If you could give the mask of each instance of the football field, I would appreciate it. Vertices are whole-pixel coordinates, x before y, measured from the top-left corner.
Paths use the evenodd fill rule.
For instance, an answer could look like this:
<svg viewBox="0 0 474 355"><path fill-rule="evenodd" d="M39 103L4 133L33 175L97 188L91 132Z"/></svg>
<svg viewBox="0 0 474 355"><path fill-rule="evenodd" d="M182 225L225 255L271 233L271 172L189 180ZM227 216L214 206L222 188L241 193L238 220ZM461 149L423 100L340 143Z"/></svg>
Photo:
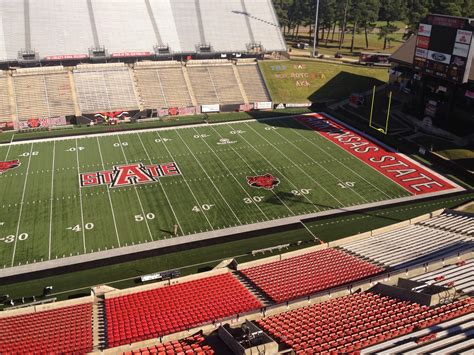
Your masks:
<svg viewBox="0 0 474 355"><path fill-rule="evenodd" d="M6 145L0 147L0 161L19 161L19 166L4 170L0 177L0 267L4 268L140 244L172 237L181 236L329 210L410 196L410 192L336 144L291 118L260 122L254 121L115 134Z"/></svg>

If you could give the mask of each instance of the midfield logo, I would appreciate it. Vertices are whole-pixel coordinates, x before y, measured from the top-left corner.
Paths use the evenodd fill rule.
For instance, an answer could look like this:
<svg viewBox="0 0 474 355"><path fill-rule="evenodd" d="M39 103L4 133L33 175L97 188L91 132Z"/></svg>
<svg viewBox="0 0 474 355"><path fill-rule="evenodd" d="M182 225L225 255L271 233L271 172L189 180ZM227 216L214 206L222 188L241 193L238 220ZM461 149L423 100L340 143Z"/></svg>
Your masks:
<svg viewBox="0 0 474 355"><path fill-rule="evenodd" d="M264 175L247 177L247 182L250 186L261 189L269 190L273 190L274 188L275 187L279 185L280 181L279 179L270 174L266 174Z"/></svg>
<svg viewBox="0 0 474 355"><path fill-rule="evenodd" d="M145 184L157 182L160 177L182 175L176 163L171 163L145 166L144 164L140 163L131 164L119 166L114 166L112 170L80 174L80 183L81 187L89 187L94 186L107 185L111 188L118 187L133 186L131 185Z"/></svg>

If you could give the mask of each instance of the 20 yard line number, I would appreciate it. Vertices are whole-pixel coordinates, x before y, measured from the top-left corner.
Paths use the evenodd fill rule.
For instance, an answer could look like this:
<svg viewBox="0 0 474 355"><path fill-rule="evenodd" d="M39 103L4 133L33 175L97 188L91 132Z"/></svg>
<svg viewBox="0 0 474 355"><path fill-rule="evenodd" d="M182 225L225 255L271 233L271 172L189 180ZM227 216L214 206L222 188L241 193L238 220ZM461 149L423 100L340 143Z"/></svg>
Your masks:
<svg viewBox="0 0 474 355"><path fill-rule="evenodd" d="M0 237L0 241L8 244L13 243L17 237L14 235L8 235L8 236L1 238ZM18 235L18 240L20 241L24 241L28 239L29 236L28 233L22 233Z"/></svg>

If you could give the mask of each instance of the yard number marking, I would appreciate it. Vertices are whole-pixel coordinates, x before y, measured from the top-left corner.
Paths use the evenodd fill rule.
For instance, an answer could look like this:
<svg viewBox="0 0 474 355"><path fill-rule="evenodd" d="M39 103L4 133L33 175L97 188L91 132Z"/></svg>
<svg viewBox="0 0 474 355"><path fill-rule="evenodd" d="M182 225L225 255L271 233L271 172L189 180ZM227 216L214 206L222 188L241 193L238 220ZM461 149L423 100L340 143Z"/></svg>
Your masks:
<svg viewBox="0 0 474 355"><path fill-rule="evenodd" d="M76 226L66 228L67 230L71 230L75 232L81 232L82 230L81 226L78 224L79 225L74 225ZM84 225L85 230L91 230L95 227L94 224L89 222Z"/></svg>
<svg viewBox="0 0 474 355"><path fill-rule="evenodd" d="M353 188L355 186L355 182L340 182L342 183L338 183L338 186L344 189L351 188Z"/></svg>
<svg viewBox="0 0 474 355"><path fill-rule="evenodd" d="M212 207L216 206L213 204L204 204L201 206L194 206L192 210L194 212L199 213L205 211L209 211Z"/></svg>
<svg viewBox="0 0 474 355"><path fill-rule="evenodd" d="M10 243L12 243L17 239L15 235L9 235L3 238L0 238L0 241L2 241L9 244ZM22 233L18 235L18 240L23 241L25 241L30 236L26 233Z"/></svg>
<svg viewBox="0 0 474 355"><path fill-rule="evenodd" d="M135 215L134 217L136 222L141 222L145 220L145 217L148 220L154 220L156 216L155 215L154 213L148 213L144 216L141 214Z"/></svg>
<svg viewBox="0 0 474 355"><path fill-rule="evenodd" d="M243 199L244 203L249 205L254 203L259 203L263 201L264 197L265 196L254 196L251 198L248 197Z"/></svg>

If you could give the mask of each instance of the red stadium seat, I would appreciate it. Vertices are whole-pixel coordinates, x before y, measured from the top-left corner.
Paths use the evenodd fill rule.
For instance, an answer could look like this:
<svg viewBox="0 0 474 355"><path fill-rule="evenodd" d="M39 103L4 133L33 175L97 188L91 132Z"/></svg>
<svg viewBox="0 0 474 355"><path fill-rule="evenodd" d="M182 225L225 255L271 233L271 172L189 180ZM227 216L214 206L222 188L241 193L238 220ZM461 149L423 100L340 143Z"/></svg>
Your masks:
<svg viewBox="0 0 474 355"><path fill-rule="evenodd" d="M383 271L383 269L375 265L336 249L326 249L319 251L310 253L280 261L273 262L241 270L243 274L247 277L269 296L272 300L278 303L311 294L322 290L331 288L361 279L365 278Z"/></svg>
<svg viewBox="0 0 474 355"><path fill-rule="evenodd" d="M229 273L196 280L119 297L106 299L105 303L106 309L108 346L112 347L170 334L188 329L220 319L260 308L262 304L232 275Z"/></svg>

